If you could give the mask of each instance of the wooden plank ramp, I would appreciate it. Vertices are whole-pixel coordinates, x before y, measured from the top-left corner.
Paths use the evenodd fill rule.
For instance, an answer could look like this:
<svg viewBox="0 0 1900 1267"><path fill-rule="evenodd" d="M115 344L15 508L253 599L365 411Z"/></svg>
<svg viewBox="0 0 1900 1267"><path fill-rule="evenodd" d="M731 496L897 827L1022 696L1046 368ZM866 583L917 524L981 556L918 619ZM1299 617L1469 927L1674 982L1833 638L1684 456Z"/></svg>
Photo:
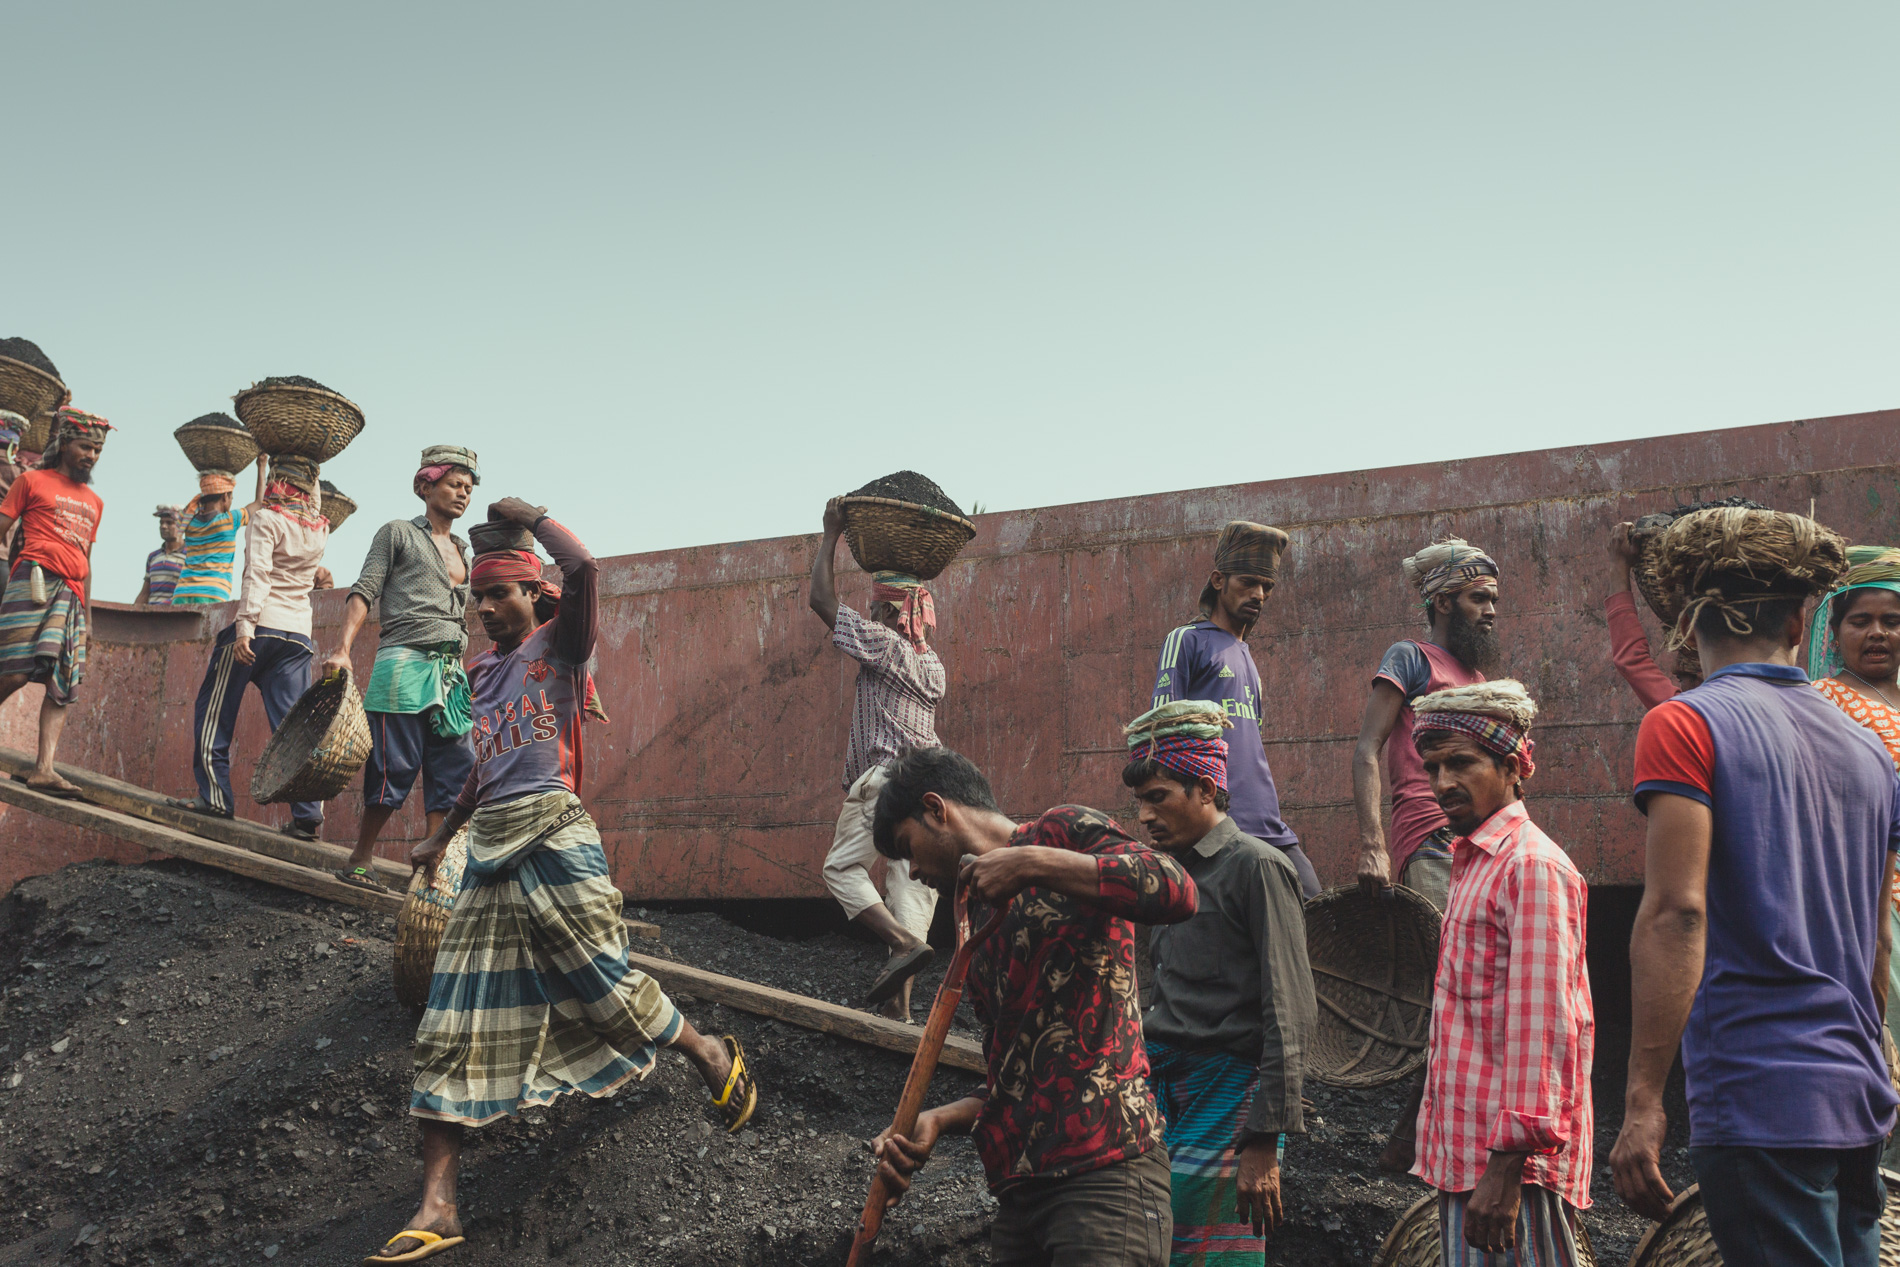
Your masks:
<svg viewBox="0 0 1900 1267"><path fill-rule="evenodd" d="M312 896L393 916L403 906L404 896L392 891L378 892L340 881L329 872L327 854L316 867L182 830L153 818L86 801L72 801L49 796L9 778L0 778L0 802L148 849ZM629 961L659 981L671 993L686 993L744 1011L890 1051L913 1054L923 1033L921 1028L858 1010L639 953L629 953ZM942 1056L943 1063L980 1074L986 1068L979 1045L966 1037L951 1036ZM58 772L90 793L104 777L61 765ZM309 850L311 846L249 823L251 831ZM194 829L202 823L219 823L176 809ZM0 767L20 755L0 748ZM652 937L660 934L657 926L645 924ZM400 869L406 885L407 868Z"/></svg>

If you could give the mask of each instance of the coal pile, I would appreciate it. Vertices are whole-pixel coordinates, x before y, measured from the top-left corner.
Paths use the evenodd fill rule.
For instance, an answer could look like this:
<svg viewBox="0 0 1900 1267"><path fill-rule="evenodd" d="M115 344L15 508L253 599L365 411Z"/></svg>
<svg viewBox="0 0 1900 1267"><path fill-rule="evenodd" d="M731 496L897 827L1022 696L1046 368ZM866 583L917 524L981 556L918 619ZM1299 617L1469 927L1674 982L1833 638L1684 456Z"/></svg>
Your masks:
<svg viewBox="0 0 1900 1267"><path fill-rule="evenodd" d="M416 1132L406 1113L415 1020L390 990L393 921L177 861L134 867L88 864L22 882L0 905L0 1267L40 1263L353 1266L404 1224L419 1193ZM475 1267L545 1267L569 1263L839 1267L872 1171L863 1142L889 1122L909 1060L680 995L675 998L699 1027L740 1036L762 1082L760 1113L738 1138L725 1136L694 1071L669 1052L649 1077L602 1101L575 1097L468 1134L460 1195L468 1242L443 1260ZM1372 1168L1401 1100L1400 1087L1350 1092L1310 1086L1309 1134L1288 1144L1283 1180L1290 1223L1270 1241L1267 1264L1362 1267L1422 1186ZM883 959L881 949L815 917L767 925L741 912L647 910L664 939L636 939L636 949L840 1002L855 1002ZM949 1139L885 1226L875 1261L882 1267L983 1267L994 1206L970 1142ZM1604 1164L1618 1125L1623 1069L1599 1064L1596 1205L1586 1217L1602 1263L1622 1262L1646 1225L1615 1200ZM1677 1187L1689 1182L1679 1083L1664 1171ZM941 1068L929 1100L939 1104L976 1088L972 1075ZM918 1008L942 972L932 969Z"/></svg>
<svg viewBox="0 0 1900 1267"><path fill-rule="evenodd" d="M36 344L23 337L0 338L0 356L24 363L56 378L60 377L57 368Z"/></svg>
<svg viewBox="0 0 1900 1267"><path fill-rule="evenodd" d="M966 517L962 509L933 481L917 472L902 470L871 482L853 492L851 496L879 497L925 505L946 513L960 517Z"/></svg>
<svg viewBox="0 0 1900 1267"><path fill-rule="evenodd" d="M222 412L212 412L193 418L187 426L204 426L217 427L240 431L248 431L245 425L234 417Z"/></svg>
<svg viewBox="0 0 1900 1267"><path fill-rule="evenodd" d="M266 377L253 386L259 388L281 386L292 386L334 392L333 389L315 380L302 376L291 375Z"/></svg>

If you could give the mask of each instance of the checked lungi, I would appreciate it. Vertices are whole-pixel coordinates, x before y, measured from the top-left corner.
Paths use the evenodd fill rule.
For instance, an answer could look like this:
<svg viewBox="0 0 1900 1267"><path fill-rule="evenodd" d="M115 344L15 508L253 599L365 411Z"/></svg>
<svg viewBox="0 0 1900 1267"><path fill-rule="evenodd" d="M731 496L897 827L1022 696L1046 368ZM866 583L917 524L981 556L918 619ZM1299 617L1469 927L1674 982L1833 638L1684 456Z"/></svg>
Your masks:
<svg viewBox="0 0 1900 1267"><path fill-rule="evenodd" d="M470 822L470 846L463 884L436 958L428 1005L417 1031L412 1116L479 1126L574 1091L603 1097L631 1078L646 1076L656 1062L656 1047L673 1042L684 1019L653 979L629 965L620 893L611 883L596 825L584 814L537 843L535 838L580 801L571 792L555 791L477 810Z"/></svg>
<svg viewBox="0 0 1900 1267"><path fill-rule="evenodd" d="M12 570L0 602L0 675L25 674L31 681L45 683L47 700L60 707L71 705L84 675L88 642L88 616L83 596L64 579L41 565L46 603L34 604L31 594L32 561L23 559Z"/></svg>
<svg viewBox="0 0 1900 1267"><path fill-rule="evenodd" d="M1240 1218L1237 1205L1239 1162L1235 1149L1258 1089L1258 1065L1222 1052L1185 1050L1150 1038L1145 1042L1151 1067L1150 1084L1165 1120L1165 1141L1170 1160L1174 1224L1170 1267L1258 1267L1264 1261L1265 1239Z"/></svg>
<svg viewBox="0 0 1900 1267"><path fill-rule="evenodd" d="M1466 1220L1470 1192L1439 1193L1440 1261L1443 1267L1579 1267L1584 1262L1577 1237L1578 1212L1554 1193L1536 1185L1522 1185L1514 1250L1491 1254L1472 1247L1467 1241Z"/></svg>

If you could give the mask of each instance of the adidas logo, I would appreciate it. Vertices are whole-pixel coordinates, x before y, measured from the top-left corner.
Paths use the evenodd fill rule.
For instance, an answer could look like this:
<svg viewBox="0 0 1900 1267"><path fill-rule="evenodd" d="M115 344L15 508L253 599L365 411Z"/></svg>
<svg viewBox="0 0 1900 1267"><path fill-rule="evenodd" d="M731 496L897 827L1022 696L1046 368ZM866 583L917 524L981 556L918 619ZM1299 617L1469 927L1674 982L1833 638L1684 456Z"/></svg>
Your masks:
<svg viewBox="0 0 1900 1267"><path fill-rule="evenodd" d="M1223 665L1216 677L1223 678L1233 678L1235 675L1231 667Z"/></svg>
<svg viewBox="0 0 1900 1267"><path fill-rule="evenodd" d="M1160 676L1157 682L1157 687L1165 687L1171 685L1170 676L1167 672L1163 672Z"/></svg>

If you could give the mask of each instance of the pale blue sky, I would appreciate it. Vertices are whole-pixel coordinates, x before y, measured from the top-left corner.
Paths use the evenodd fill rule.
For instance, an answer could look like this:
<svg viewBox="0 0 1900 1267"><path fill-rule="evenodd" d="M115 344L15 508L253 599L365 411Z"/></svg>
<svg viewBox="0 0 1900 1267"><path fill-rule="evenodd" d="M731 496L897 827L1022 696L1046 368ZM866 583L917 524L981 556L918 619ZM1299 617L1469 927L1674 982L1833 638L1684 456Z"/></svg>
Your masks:
<svg viewBox="0 0 1900 1267"><path fill-rule="evenodd" d="M4 4L9 79L0 331L41 342L86 407L121 427L98 471L108 515L95 557L99 598L131 599L155 536L151 504L189 496L193 475L169 433L264 374L309 374L361 403L369 429L326 473L364 505L331 545L332 567L347 585L378 521L416 513L408 478L424 443L462 441L484 456L484 488L547 502L602 555L815 530L824 498L902 466L931 473L962 503L1001 509L1897 406L1900 8L1887 4L1330 4L52 5Z"/></svg>

